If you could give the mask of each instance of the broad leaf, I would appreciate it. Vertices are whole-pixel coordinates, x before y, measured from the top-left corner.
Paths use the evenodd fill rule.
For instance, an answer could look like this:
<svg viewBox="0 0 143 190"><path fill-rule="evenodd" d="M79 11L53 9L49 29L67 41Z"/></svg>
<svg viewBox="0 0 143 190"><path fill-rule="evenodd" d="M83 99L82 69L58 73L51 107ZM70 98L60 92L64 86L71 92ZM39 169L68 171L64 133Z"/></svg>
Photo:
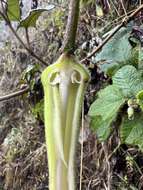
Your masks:
<svg viewBox="0 0 143 190"><path fill-rule="evenodd" d="M20 7L19 0L7 0L7 12L8 18L12 21L20 21L20 16L21 18L20 11Z"/></svg>
<svg viewBox="0 0 143 190"><path fill-rule="evenodd" d="M120 107L124 104L125 100L124 96L123 96L122 92L119 88L112 86L114 85L109 85L111 86L108 86L104 89L99 92L98 94L98 98L91 106L89 111L89 115L92 117L97 116L101 116L104 121L108 119L113 117L119 111Z"/></svg>
<svg viewBox="0 0 143 190"><path fill-rule="evenodd" d="M101 116L96 116L92 118L91 123L91 127L93 130L94 131L95 131L97 135L99 140L102 141L108 140L107 139L109 136L111 132L111 125L116 115L114 116L113 117L113 118L108 119L104 121L103 121Z"/></svg>
<svg viewBox="0 0 143 190"><path fill-rule="evenodd" d="M130 35L131 27L126 27L128 28L123 28L118 31L108 42L103 48L97 55L95 58L96 63L98 61L104 60L108 62L112 61L113 62L124 62L130 58L131 56L131 51L132 47L129 42L128 39ZM109 32L113 32L116 28L114 28L114 29Z"/></svg>
<svg viewBox="0 0 143 190"><path fill-rule="evenodd" d="M132 47L129 42L128 39L130 35L131 29L131 27L126 27L128 28L123 28L118 31L108 42L96 56L94 60L96 62L102 61L103 60L108 63L113 62L119 63L120 62L124 62L130 58L131 57L131 53ZM111 30L110 33L114 31L117 28L115 28Z"/></svg>
<svg viewBox="0 0 143 190"><path fill-rule="evenodd" d="M107 75L111 77L122 67L126 65L132 65L136 67L137 68L138 68L140 57L139 58L140 48L138 47L136 47L130 50L131 52L130 58L129 56L128 59L125 61L120 62L120 60L116 61L112 60L106 61L108 60L101 62L97 63L98 66L101 70L102 71Z"/></svg>
<svg viewBox="0 0 143 190"><path fill-rule="evenodd" d="M121 88L124 94L124 96L129 97L127 98L135 97L138 92L143 89L143 81L140 74L135 67L134 67L130 65L127 65L123 67L117 71L115 75L114 75L112 79L113 79L113 85L119 88Z"/></svg>
<svg viewBox="0 0 143 190"><path fill-rule="evenodd" d="M133 120L128 120L127 116L123 119L122 124L120 130L120 134L122 142L123 143L129 144L132 145L138 145L142 150L143 148L143 114L141 113L136 113L135 115L135 119Z"/></svg>
<svg viewBox="0 0 143 190"><path fill-rule="evenodd" d="M53 9L54 7L54 5L50 5L45 9L37 9L30 11L30 12L26 18L20 21L20 23L18 27L18 28L21 27L27 28L30 27L35 27L36 26L36 22L41 14L46 11L49 11Z"/></svg>
<svg viewBox="0 0 143 190"><path fill-rule="evenodd" d="M127 64L131 64L132 65L137 66L139 57L139 49L135 47L133 48L128 40L130 35L131 29L131 28L129 25L127 28L123 28L118 31L108 42L97 55L93 58L93 62L98 64L98 67L106 74L110 76L111 76L121 67ZM109 32L112 32L116 29L114 29Z"/></svg>
<svg viewBox="0 0 143 190"><path fill-rule="evenodd" d="M112 123L116 118L119 110L122 105L124 104L125 100L125 99L120 89L117 88L112 85L109 86L102 90L98 93L98 97L96 101L92 104L89 111L89 115L90 115L92 120L91 125L91 126L96 132L99 139L99 140L103 141L107 139L111 131L111 127L110 129Z"/></svg>

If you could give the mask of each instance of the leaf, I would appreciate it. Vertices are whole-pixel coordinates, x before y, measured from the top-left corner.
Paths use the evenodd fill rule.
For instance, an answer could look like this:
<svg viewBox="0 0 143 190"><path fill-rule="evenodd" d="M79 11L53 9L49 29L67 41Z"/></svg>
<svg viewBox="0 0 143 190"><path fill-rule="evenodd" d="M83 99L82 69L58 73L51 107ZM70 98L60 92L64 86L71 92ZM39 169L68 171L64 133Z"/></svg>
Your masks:
<svg viewBox="0 0 143 190"><path fill-rule="evenodd" d="M116 116L121 106L124 104L125 100L124 96L123 96L122 92L119 88L112 86L114 85L109 85L111 86L108 86L104 89L99 92L98 94L98 98L91 106L89 111L89 115L92 117L97 116L101 116L104 121L113 117L114 116Z"/></svg>
<svg viewBox="0 0 143 190"><path fill-rule="evenodd" d="M139 56L139 60L138 69L143 70L143 48L141 47L140 46Z"/></svg>
<svg viewBox="0 0 143 190"><path fill-rule="evenodd" d="M98 66L101 70L102 71L107 75L111 77L122 67L126 65L132 65L138 68L140 61L139 62L140 58L139 56L140 54L140 48L138 47L134 47L136 48L131 49L131 56L125 61L120 62L118 59L118 62L113 60L108 61L110 62L106 61L97 63Z"/></svg>
<svg viewBox="0 0 143 190"><path fill-rule="evenodd" d="M123 28L118 31L109 41L102 49L93 59L93 62L96 63L101 70L103 72L109 76L113 76L118 69L125 65L129 64L133 65L137 67L138 66L139 58L139 48L133 47L135 48L133 48L128 39L129 39L131 30L131 28L129 25L127 28ZM109 33L113 32L116 28L115 28L109 32Z"/></svg>
<svg viewBox="0 0 143 190"><path fill-rule="evenodd" d="M40 70L40 66L37 64L33 65L28 65L28 67L22 72L21 79L23 80L27 80L25 81L31 82L31 80L35 73L38 73Z"/></svg>
<svg viewBox="0 0 143 190"><path fill-rule="evenodd" d="M132 46L130 44L128 40L130 34L129 34L131 30L131 27L126 27L128 28L123 28L118 31L108 42L96 56L94 61L96 62L104 60L108 62L108 63L113 62L119 63L120 62L124 62L130 58L132 54L131 53ZM110 33L114 31L117 28L114 28L114 29L110 31Z"/></svg>
<svg viewBox="0 0 143 190"><path fill-rule="evenodd" d="M139 91L143 89L143 81L140 74L139 73L136 68L130 65L127 65L118 70L114 76L112 77L113 83L113 85L121 89L122 89L123 92L125 97L129 97L130 98L136 96L136 95Z"/></svg>
<svg viewBox="0 0 143 190"><path fill-rule="evenodd" d="M108 86L104 89L99 92L98 95L99 96L97 100L92 104L89 111L89 115L91 116L91 127L95 130L100 141L105 141L108 137L110 135L111 129L111 125L116 118L119 110L122 105L124 104L125 100L121 91L121 90L116 87L112 86L114 85L109 85L111 86Z"/></svg>
<svg viewBox="0 0 143 190"><path fill-rule="evenodd" d="M19 0L7 0L7 13L9 20L14 21L20 21L20 16L21 18L20 11L20 7Z"/></svg>
<svg viewBox="0 0 143 190"><path fill-rule="evenodd" d="M137 100L137 102L140 106L140 107L143 112L143 90L141 90L141 92L140 90L136 96Z"/></svg>
<svg viewBox="0 0 143 190"><path fill-rule="evenodd" d="M120 134L122 142L123 143L129 144L132 145L138 145L142 150L143 148L143 114L141 113L136 113L135 118L134 120L128 120L127 116L125 117L124 118L122 122L120 130Z"/></svg>
<svg viewBox="0 0 143 190"><path fill-rule="evenodd" d="M43 99L39 101L34 107L33 109L32 107L32 112L35 117L38 118L40 118L43 122L44 120L44 100Z"/></svg>
<svg viewBox="0 0 143 190"><path fill-rule="evenodd" d="M110 127L113 121L114 117L107 120L103 121L101 116L96 116L92 118L91 123L91 127L93 130L94 131L95 131L97 135L99 140L102 141L108 140L107 139L109 136L111 131L111 127Z"/></svg>
<svg viewBox="0 0 143 190"><path fill-rule="evenodd" d="M49 11L53 9L54 7L54 5L50 5L45 9L37 9L30 11L29 15L27 17L20 21L20 23L18 27L18 28L23 27L27 29L29 27L35 27L36 26L36 22L41 14L46 11Z"/></svg>

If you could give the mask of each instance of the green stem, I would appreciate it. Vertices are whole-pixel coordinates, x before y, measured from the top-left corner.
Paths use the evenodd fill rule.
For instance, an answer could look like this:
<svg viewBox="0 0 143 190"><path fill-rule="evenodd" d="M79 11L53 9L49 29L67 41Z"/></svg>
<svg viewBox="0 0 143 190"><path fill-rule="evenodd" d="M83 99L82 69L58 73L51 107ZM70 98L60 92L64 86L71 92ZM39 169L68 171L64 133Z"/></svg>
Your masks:
<svg viewBox="0 0 143 190"><path fill-rule="evenodd" d="M80 0L71 0L69 6L69 11L68 16L69 14L68 18L66 30L64 41L62 49L63 52L67 52L71 54L74 52L75 48L75 43L77 30L79 15Z"/></svg>

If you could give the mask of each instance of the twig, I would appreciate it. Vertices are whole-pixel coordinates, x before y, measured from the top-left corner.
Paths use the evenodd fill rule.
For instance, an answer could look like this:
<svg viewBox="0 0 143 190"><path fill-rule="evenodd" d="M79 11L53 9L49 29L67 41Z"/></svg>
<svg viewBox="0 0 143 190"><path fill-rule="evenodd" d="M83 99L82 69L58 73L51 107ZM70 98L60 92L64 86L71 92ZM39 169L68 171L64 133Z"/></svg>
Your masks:
<svg viewBox="0 0 143 190"><path fill-rule="evenodd" d="M123 2L123 0L120 0L123 10L125 15L127 16L127 12Z"/></svg>
<svg viewBox="0 0 143 190"><path fill-rule="evenodd" d="M28 28L26 28L25 31L27 43L29 50L30 48L30 41L29 37Z"/></svg>
<svg viewBox="0 0 143 190"><path fill-rule="evenodd" d="M15 97L22 95L28 92L29 91L29 87L27 87L23 89L12 93L7 95L1 96L0 98L0 102L3 101L8 100Z"/></svg>
<svg viewBox="0 0 143 190"><path fill-rule="evenodd" d="M110 2L113 6L113 7L115 10L118 16L120 17L120 14L115 5L113 2L113 0L110 0Z"/></svg>
<svg viewBox="0 0 143 190"><path fill-rule="evenodd" d="M129 23L139 12L143 9L143 5L142 5L137 9L132 13L132 14L127 17L124 18L121 24L117 26L115 30L107 36L108 37L104 39L103 42L90 53L89 54L89 55L79 62L81 62L81 63L87 60L97 53L100 49L101 50L104 45L118 32L122 27L127 25L127 23Z"/></svg>
<svg viewBox="0 0 143 190"><path fill-rule="evenodd" d="M103 30L107 28L108 26L112 26L110 25L117 23L115 24L119 24L121 19L123 19L126 15L124 15L126 14L122 15L119 17L115 19L103 27ZM127 11L127 17L129 15L137 9L134 9L132 10L128 12Z"/></svg>
<svg viewBox="0 0 143 190"><path fill-rule="evenodd" d="M39 61L44 65L47 66L48 64L38 56L30 49L26 46L26 45L22 40L18 34L17 34L15 30L11 24L11 23L5 14L3 14L0 10L0 14L1 16L5 21L12 32L17 39L22 45L29 53L29 54L35 58Z"/></svg>

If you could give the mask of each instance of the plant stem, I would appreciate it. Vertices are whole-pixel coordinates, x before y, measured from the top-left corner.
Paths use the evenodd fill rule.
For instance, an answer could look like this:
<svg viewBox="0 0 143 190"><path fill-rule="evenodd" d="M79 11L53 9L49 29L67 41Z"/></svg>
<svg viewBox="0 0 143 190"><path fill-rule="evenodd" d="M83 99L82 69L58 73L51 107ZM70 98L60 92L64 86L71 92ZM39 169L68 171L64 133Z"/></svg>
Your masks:
<svg viewBox="0 0 143 190"><path fill-rule="evenodd" d="M75 44L78 22L79 14L79 10L80 0L70 0L69 9L69 13L65 35L62 51L63 53L56 63L50 66L43 72L42 77L42 83L44 88L45 96L45 126L48 158L49 174L49 190L75 190L75 170L74 166L76 145L78 135L80 120L81 111L83 100L84 91L87 83L89 79L89 75L87 71L83 66L78 63L72 55L75 49ZM47 81L48 77L51 83Z"/></svg>
<svg viewBox="0 0 143 190"><path fill-rule="evenodd" d="M27 87L23 89L12 93L7 95L1 96L0 98L0 102L3 101L8 100L17 96L23 95L23 94L28 92L29 91L29 87Z"/></svg>
<svg viewBox="0 0 143 190"><path fill-rule="evenodd" d="M71 54L73 54L73 53L75 49L75 44L77 29L79 16L79 12L80 0L71 0L69 6L69 13L66 30L65 37L62 49L63 52L67 52Z"/></svg>

